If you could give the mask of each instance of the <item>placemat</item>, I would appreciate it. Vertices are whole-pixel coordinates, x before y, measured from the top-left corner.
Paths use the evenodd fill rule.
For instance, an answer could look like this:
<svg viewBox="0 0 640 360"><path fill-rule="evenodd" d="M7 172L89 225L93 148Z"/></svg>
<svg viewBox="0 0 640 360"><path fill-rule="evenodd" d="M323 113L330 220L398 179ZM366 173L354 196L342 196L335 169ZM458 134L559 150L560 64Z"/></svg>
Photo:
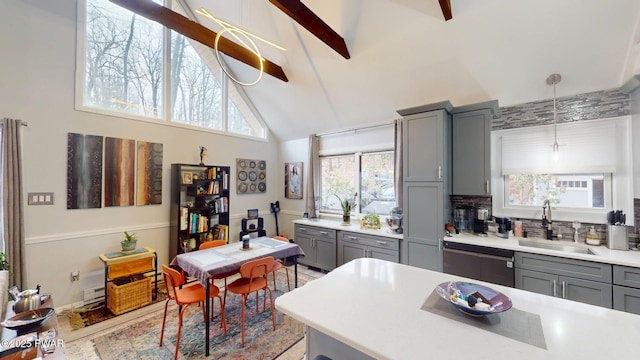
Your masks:
<svg viewBox="0 0 640 360"><path fill-rule="evenodd" d="M114 258L131 255L136 254L144 253L149 251L145 248L138 248L133 251L129 252L125 252L119 251L115 252L105 253L104 256L109 259Z"/></svg>
<svg viewBox="0 0 640 360"><path fill-rule="evenodd" d="M434 290L421 307L421 309L435 314L479 328L525 343L544 349L547 349L541 322L539 315L527 312L513 307L505 312L476 317L470 316L465 314L452 304L443 300Z"/></svg>

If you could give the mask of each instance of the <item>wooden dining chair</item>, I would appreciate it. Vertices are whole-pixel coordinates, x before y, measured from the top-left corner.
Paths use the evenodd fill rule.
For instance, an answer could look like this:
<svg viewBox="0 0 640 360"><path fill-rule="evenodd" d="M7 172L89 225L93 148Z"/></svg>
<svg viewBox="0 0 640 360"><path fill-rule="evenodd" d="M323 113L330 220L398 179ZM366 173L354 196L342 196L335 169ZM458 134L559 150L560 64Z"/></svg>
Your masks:
<svg viewBox="0 0 640 360"><path fill-rule="evenodd" d="M174 360L177 359L178 355L183 317L184 313L190 304L203 303L203 313L206 321L206 312L204 312L204 305L206 298L206 290L201 284L197 283L187 286L182 287L184 284L183 276L180 272L166 265L162 265L164 279L167 290L167 299L165 303L160 342L160 347L162 345L168 305L171 300L174 300L181 309L179 313L178 331L176 337ZM220 301L221 321L221 326L223 327L225 336L227 335L227 330L225 318L224 303L219 294L219 288L214 285L210 285L210 299L216 298ZM210 315L213 317L213 310Z"/></svg>
<svg viewBox="0 0 640 360"><path fill-rule="evenodd" d="M270 271L273 277L273 286L274 290L277 290L276 283L276 271L283 269L285 270L287 279L288 290L291 291L290 284L288 269L286 265L287 259L286 257L283 259L275 259L273 265ZM289 239L285 237L281 236L273 236L273 239L289 243Z"/></svg>
<svg viewBox="0 0 640 360"><path fill-rule="evenodd" d="M215 240L211 241L207 241L200 244L198 250L203 250L215 247L227 245L226 240ZM225 290L227 285L227 277L234 275L238 273L238 271L231 271L225 273L213 275L210 278L212 282L217 279L224 279L224 284Z"/></svg>
<svg viewBox="0 0 640 360"><path fill-rule="evenodd" d="M245 262L241 267L240 272L241 278L229 283L226 289L231 292L242 296L241 321L242 347L244 347L245 319L245 308L248 297L251 293L256 292L256 311L258 311L258 291L262 290L266 292L263 298L263 311L266 311L266 296L268 291L270 300L273 329L275 332L275 320L273 296L271 290L268 286L268 281L267 277L274 261L273 257L269 256ZM224 299L223 303L226 303L226 295L227 291L225 291Z"/></svg>
<svg viewBox="0 0 640 360"><path fill-rule="evenodd" d="M226 240L211 240L213 241L208 241L202 242L199 246L198 250L208 249L209 248L226 245L227 244Z"/></svg>

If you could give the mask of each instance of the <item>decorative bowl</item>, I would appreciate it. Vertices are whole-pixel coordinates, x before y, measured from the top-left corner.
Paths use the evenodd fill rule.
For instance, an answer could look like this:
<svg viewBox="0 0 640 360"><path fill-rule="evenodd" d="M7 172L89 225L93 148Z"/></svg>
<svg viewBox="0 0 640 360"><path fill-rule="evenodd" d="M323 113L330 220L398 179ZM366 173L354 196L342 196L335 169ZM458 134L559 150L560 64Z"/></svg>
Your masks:
<svg viewBox="0 0 640 360"><path fill-rule="evenodd" d="M26 311L19 313L3 322L1 325L9 329L22 330L29 328L34 328L38 327L41 323L56 313L53 308L38 308L40 309Z"/></svg>
<svg viewBox="0 0 640 360"><path fill-rule="evenodd" d="M485 286L477 284L465 282L447 282L439 284L436 288L436 292L445 300L451 303L464 313L473 316L481 316L508 311L512 306L512 302L508 297L500 292Z"/></svg>

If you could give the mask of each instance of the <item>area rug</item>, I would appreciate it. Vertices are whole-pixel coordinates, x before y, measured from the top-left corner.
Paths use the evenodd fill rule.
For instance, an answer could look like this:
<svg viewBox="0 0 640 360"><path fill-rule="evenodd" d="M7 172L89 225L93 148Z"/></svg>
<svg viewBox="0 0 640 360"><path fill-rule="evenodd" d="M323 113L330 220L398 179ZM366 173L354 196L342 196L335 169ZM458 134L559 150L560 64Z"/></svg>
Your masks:
<svg viewBox="0 0 640 360"><path fill-rule="evenodd" d="M220 325L219 305L215 306L215 316L210 327L210 359L273 359L304 338L304 326L298 322L276 310L276 330L273 331L269 303L267 299L267 310L263 311L262 305L263 293L259 297L260 312L256 312L256 297L253 293L249 298L245 313L245 347L241 347L241 296L229 293L227 297L227 304L225 313L228 331L226 337ZM163 347L159 345L159 341L163 316L162 311L144 320L134 323L118 331L111 332L93 339L94 348L101 359L172 359L175 349L178 320L178 310L174 303L170 303L166 321ZM186 310L179 347L180 359L199 359L205 357L205 326L202 312L198 306L192 305ZM278 289L286 289L286 283L283 276L278 276ZM284 293L279 290L273 292L275 298ZM299 287L305 283L304 279L299 278Z"/></svg>

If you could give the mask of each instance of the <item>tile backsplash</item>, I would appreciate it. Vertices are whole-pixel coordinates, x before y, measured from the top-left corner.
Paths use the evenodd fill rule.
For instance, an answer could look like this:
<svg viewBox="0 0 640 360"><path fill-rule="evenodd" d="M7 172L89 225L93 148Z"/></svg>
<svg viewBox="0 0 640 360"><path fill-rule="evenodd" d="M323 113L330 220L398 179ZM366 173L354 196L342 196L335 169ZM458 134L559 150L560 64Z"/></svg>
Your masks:
<svg viewBox="0 0 640 360"><path fill-rule="evenodd" d="M557 98L557 122L561 123L588 120L602 119L630 115L630 96L617 89L612 89ZM499 112L492 120L492 130L519 128L533 126L548 125L553 123L553 99L539 101L504 107L500 107Z"/></svg>

